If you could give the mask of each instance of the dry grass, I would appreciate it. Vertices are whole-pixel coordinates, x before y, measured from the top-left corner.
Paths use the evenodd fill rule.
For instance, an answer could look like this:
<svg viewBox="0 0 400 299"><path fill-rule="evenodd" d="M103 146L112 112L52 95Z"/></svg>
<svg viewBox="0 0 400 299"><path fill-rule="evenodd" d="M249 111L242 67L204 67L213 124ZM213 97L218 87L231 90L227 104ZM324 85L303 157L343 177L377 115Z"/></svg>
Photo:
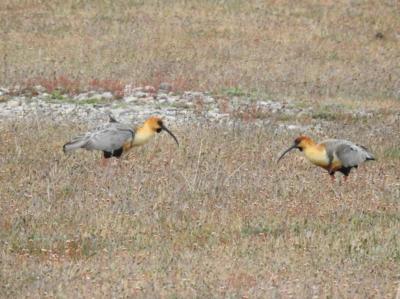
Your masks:
<svg viewBox="0 0 400 299"><path fill-rule="evenodd" d="M182 145L178 150L168 136L160 136L150 144L135 151L119 165L105 170L98 165L96 153L83 152L64 157L60 146L73 134L84 130L86 126L69 123L25 122L0 122L0 297L54 297L233 298L342 297L347 298L394 297L400 280L400 180L399 109L400 71L398 67L400 12L399 1L235 1L86 1L2 0L0 6L0 85L20 84L30 86L40 83L48 89L73 93L85 88L107 89L122 97L124 83L156 85L163 81L171 82L175 90L208 89L221 95L219 105L228 111L230 103L224 96L263 95L279 99L289 96L299 100L298 105L313 105L315 114L302 118L293 117L290 122L321 123L325 136L315 135L318 140L327 137L348 138L370 147L379 159L354 171L347 185L331 185L327 174L305 162L300 154L290 154L279 166L275 163L278 153L289 145L294 135L276 132L276 125L285 118L262 111L250 102L247 109L231 111L232 116L245 121L265 120L267 125L261 129L250 124L230 127L201 125L174 129ZM375 111L374 117L354 117L341 112L361 108ZM202 102L196 102L196 110L203 111Z"/></svg>
<svg viewBox="0 0 400 299"><path fill-rule="evenodd" d="M200 125L187 128L172 128L182 144L179 150L167 135L160 136L150 144L135 151L119 165L105 171L98 164L98 154L83 152L65 157L61 150L62 142L85 127L71 124L45 123L3 123L0 129L0 179L0 221L1 297L69 297L224 298L309 298L313 296L325 298L363 298L380 297L393 298L398 286L400 267L400 180L399 137L398 124L379 117L355 122L345 128L338 122L332 122L324 131L327 136L313 136L319 139L342 132L342 136L369 146L379 160L369 163L353 173L347 185L330 184L329 177L323 170L312 167L299 153L289 155L278 166L275 162L278 153L290 144L293 134L275 134L275 124L260 129L250 125L234 128Z"/></svg>
<svg viewBox="0 0 400 299"><path fill-rule="evenodd" d="M41 83L51 88L64 83L69 90L86 87L93 80L115 82L106 86L112 87L131 82L136 86L144 83L155 85L162 81L172 82L175 90L198 89L216 91L231 88L260 92L274 97L289 96L300 98L324 98L328 97L361 98L399 98L400 80L400 70L398 66L400 47L400 5L396 0L380 1L287 1L283 0L259 1L151 1L86 1L4 0L0 4L0 84Z"/></svg>

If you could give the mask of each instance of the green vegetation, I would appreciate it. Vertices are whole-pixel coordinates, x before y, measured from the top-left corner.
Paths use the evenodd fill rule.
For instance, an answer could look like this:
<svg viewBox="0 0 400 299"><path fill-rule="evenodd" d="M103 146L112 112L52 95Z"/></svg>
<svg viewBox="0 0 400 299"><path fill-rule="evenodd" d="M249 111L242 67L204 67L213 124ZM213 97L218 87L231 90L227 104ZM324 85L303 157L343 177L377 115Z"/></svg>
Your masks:
<svg viewBox="0 0 400 299"><path fill-rule="evenodd" d="M51 94L50 96L51 100L64 100L63 93L59 90L54 90Z"/></svg>
<svg viewBox="0 0 400 299"><path fill-rule="evenodd" d="M387 149L386 149L384 153L384 156L387 158L396 159L400 159L400 147L395 147Z"/></svg>
<svg viewBox="0 0 400 299"><path fill-rule="evenodd" d="M224 90L224 93L229 96L233 97L234 96L243 97L241 96L245 96L249 93L246 93L245 91L238 87L234 87L232 88L228 88Z"/></svg>

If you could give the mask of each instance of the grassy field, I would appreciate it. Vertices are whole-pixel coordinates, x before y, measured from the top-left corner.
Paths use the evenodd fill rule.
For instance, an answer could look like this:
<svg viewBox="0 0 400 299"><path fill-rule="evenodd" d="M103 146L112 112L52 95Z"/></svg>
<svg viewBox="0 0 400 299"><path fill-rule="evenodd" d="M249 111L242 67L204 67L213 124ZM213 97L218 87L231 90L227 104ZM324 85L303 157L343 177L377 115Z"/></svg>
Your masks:
<svg viewBox="0 0 400 299"><path fill-rule="evenodd" d="M164 134L105 170L99 164L100 153L81 152L66 156L61 152L62 144L75 134L88 128L84 124L43 121L0 121L0 298L131 298L394 298L400 283L400 67L400 5L398 1L295 1L167 1L1 0L0 7L0 87L14 85L29 86L40 84L52 91L72 93L89 88L122 92L124 84L157 86L161 82L171 82L175 91L195 89L224 95L253 94L255 99L293 100L298 105L313 105L313 116L262 114L254 107L230 115L245 121L241 126L225 126L200 123L171 128L182 143L179 148ZM348 139L366 146L377 156L377 161L368 163L352 173L346 185L339 180L332 184L326 172L310 165L299 152L288 155L280 164L276 164L277 155L292 143L296 133L277 131L278 124L320 124L322 129L311 136L319 140L330 137ZM344 112L373 111L373 117L352 115ZM262 128L251 123L252 119L265 120Z"/></svg>
<svg viewBox="0 0 400 299"><path fill-rule="evenodd" d="M98 85L98 79L105 88L120 88L118 82L156 85L163 80L172 83L176 91L194 89L216 91L233 88L262 92L273 97L287 96L301 98L341 97L352 98L399 98L400 80L399 56L400 50L400 3L394 0L382 1L371 0L361 1L287 1L283 0L259 1L218 0L198 1L181 0L175 1L133 0L129 1L27 0L1 0L0 8L0 84L41 84L51 88L60 86L72 91L87 86Z"/></svg>
<svg viewBox="0 0 400 299"><path fill-rule="evenodd" d="M171 127L180 140L181 147L177 147L167 135L162 135L146 146L135 150L118 165L105 169L99 165L100 154L85 152L64 156L60 146L73 135L85 129L84 125L39 122L35 123L4 123L0 131L1 193L0 228L1 250L0 297L74 297L213 298L217 297L242 298L310 298L314 296L321 298L394 298L399 283L400 265L400 157L398 124L391 113L373 118L356 120L349 124L334 121L324 128L324 133L312 136L320 139L343 132L342 136L370 147L379 161L365 164L351 175L347 184L342 184L340 178L332 185L326 172L310 165L298 151L286 157L280 164L276 164L277 155L292 142L293 133L276 134L275 125L258 128L252 125L234 128L200 125L184 128Z"/></svg>

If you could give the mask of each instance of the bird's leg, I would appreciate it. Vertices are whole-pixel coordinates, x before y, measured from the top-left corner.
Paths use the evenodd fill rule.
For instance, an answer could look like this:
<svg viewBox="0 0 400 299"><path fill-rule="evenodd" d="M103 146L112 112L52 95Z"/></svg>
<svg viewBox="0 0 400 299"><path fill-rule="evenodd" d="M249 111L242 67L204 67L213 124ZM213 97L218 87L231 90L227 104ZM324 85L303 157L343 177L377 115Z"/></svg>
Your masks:
<svg viewBox="0 0 400 299"><path fill-rule="evenodd" d="M108 160L110 159L103 157L101 160L101 166L104 167L108 166Z"/></svg>
<svg viewBox="0 0 400 299"><path fill-rule="evenodd" d="M344 183L346 183L351 170L351 168L342 168L340 171L342 172L344 176L343 179Z"/></svg>
<svg viewBox="0 0 400 299"><path fill-rule="evenodd" d="M112 153L104 151L103 152L103 157L101 163L102 166L105 167L107 166L109 161L108 162L109 158L113 157L112 156Z"/></svg>
<svg viewBox="0 0 400 299"><path fill-rule="evenodd" d="M335 177L334 173L331 173L330 176L332 184L333 183L335 182Z"/></svg>
<svg viewBox="0 0 400 299"><path fill-rule="evenodd" d="M335 181L335 174L334 176L335 172L336 171L332 171L331 169L328 170L331 180L331 182L334 183Z"/></svg>

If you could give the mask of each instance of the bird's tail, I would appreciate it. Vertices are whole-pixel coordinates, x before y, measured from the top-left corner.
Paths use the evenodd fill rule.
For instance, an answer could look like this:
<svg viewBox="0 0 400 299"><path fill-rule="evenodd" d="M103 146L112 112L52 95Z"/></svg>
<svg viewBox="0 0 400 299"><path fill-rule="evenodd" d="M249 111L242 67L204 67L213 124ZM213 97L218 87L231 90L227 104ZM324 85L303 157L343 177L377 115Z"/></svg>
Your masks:
<svg viewBox="0 0 400 299"><path fill-rule="evenodd" d="M63 149L64 153L67 153L83 147L86 145L87 141L85 137L86 136L80 136L76 137L69 142L63 145Z"/></svg>
<svg viewBox="0 0 400 299"><path fill-rule="evenodd" d="M371 160L376 160L373 154L369 152L369 151L366 147L362 145L357 145L360 147L365 151L366 155L366 159L365 159L366 161Z"/></svg>
<svg viewBox="0 0 400 299"><path fill-rule="evenodd" d="M376 160L374 156L371 154L369 154L369 157L368 155L366 159L367 161L370 160Z"/></svg>

